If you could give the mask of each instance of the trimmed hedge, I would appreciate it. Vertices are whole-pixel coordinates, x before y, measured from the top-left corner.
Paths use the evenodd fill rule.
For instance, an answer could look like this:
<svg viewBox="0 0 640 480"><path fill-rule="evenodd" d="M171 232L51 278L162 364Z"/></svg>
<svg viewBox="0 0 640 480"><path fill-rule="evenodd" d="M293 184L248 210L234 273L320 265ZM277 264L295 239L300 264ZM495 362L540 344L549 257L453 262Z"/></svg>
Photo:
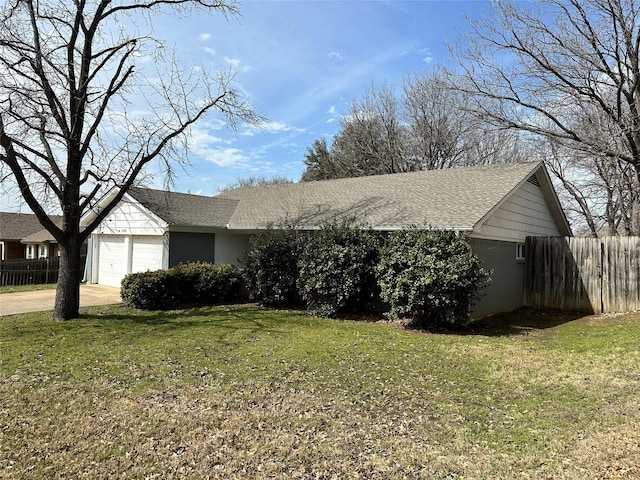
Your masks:
<svg viewBox="0 0 640 480"><path fill-rule="evenodd" d="M236 300L239 294L241 278L241 271L233 265L217 265L201 262L192 262L178 265L170 269L129 274L125 276L122 282L121 295L124 303L133 307L146 310L165 310L194 305L209 305L232 302Z"/></svg>

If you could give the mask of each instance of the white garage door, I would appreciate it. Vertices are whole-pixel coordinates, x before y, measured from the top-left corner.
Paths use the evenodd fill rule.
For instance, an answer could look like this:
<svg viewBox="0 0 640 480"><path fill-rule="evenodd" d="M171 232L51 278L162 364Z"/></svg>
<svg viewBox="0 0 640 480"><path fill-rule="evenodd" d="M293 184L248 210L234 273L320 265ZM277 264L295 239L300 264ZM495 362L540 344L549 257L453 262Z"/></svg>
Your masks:
<svg viewBox="0 0 640 480"><path fill-rule="evenodd" d="M159 236L138 236L128 237L121 235L100 235L99 240L98 269L98 279L97 283L109 286L120 287L123 277L128 273L158 270L162 268L163 237Z"/></svg>
<svg viewBox="0 0 640 480"><path fill-rule="evenodd" d="M128 250L124 236L107 235L109 236L100 236L99 241L98 268L98 283L109 286L120 287L122 278L126 275L128 262Z"/></svg>
<svg viewBox="0 0 640 480"><path fill-rule="evenodd" d="M133 243L131 269L132 273L147 271L147 270L154 271L162 268L162 256L163 238L155 236L133 236Z"/></svg>

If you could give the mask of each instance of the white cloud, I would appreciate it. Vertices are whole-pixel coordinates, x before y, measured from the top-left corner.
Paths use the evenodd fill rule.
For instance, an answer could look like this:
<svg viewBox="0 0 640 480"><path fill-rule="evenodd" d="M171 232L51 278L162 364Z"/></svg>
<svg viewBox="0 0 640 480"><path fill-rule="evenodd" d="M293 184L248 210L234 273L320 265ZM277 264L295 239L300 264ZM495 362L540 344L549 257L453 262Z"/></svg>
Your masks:
<svg viewBox="0 0 640 480"><path fill-rule="evenodd" d="M271 133L288 131L292 129L292 127L288 126L286 123L282 122L275 121L271 121L261 125L263 129L264 129Z"/></svg>
<svg viewBox="0 0 640 480"><path fill-rule="evenodd" d="M434 59L434 57L430 49L428 48L424 48L420 50L419 49L418 54L422 57L422 61L427 64L431 63Z"/></svg>
<svg viewBox="0 0 640 480"><path fill-rule="evenodd" d="M332 104L326 112L329 116L325 123L329 124L338 121L338 120L340 116L335 106Z"/></svg>
<svg viewBox="0 0 640 480"><path fill-rule="evenodd" d="M338 52L334 51L333 51L328 54L328 57L332 60L342 61L344 57Z"/></svg>
<svg viewBox="0 0 640 480"><path fill-rule="evenodd" d="M210 39L211 38L211 34L207 33L203 33L198 36L198 37L200 41L206 41Z"/></svg>
<svg viewBox="0 0 640 480"><path fill-rule="evenodd" d="M206 53L211 55L215 55L216 53L215 49L208 47L203 47L203 51Z"/></svg>
<svg viewBox="0 0 640 480"><path fill-rule="evenodd" d="M240 149L228 147L226 148L220 145L229 143L225 140L210 133L211 130L219 130L219 126L215 123L207 122L205 125L193 126L189 140L189 151L195 155L207 161L222 167L228 167L234 165L247 163L247 158Z"/></svg>
<svg viewBox="0 0 640 480"><path fill-rule="evenodd" d="M209 123L198 126L192 127L189 141L193 148L206 147L210 145L219 143L224 142L222 138L215 136L209 133L208 129L212 129L219 130L216 125Z"/></svg>
<svg viewBox="0 0 640 480"><path fill-rule="evenodd" d="M234 67L238 68L241 62L239 59L233 58L232 58L225 56L224 59L226 63Z"/></svg>
<svg viewBox="0 0 640 480"><path fill-rule="evenodd" d="M235 69L242 72L246 72L251 70L251 66L245 65L241 66L241 60L236 58L232 58L225 56L224 59L226 63Z"/></svg>
<svg viewBox="0 0 640 480"><path fill-rule="evenodd" d="M240 164L247 164L248 157L239 149L230 147L222 149L208 148L193 149L194 153L200 156L206 160L215 164L221 167L228 167Z"/></svg>

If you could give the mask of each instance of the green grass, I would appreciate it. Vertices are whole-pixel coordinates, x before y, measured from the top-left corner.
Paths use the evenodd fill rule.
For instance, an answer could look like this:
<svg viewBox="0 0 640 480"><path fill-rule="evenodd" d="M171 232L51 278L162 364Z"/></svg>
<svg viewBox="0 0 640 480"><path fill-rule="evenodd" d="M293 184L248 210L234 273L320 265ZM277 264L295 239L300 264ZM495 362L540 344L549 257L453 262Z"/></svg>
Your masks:
<svg viewBox="0 0 640 480"><path fill-rule="evenodd" d="M57 284L36 284L34 285L10 286L0 286L0 294L21 292L30 291L50 289L55 289Z"/></svg>
<svg viewBox="0 0 640 480"><path fill-rule="evenodd" d="M50 322L48 313L4 317L0 326L0 478L465 478L638 478L640 470L640 315L579 318L575 316L526 313L502 316L456 333L409 332L385 323L325 320L294 312L256 309L248 306L207 308L163 313L135 311L119 306L86 308L81 319L63 323Z"/></svg>

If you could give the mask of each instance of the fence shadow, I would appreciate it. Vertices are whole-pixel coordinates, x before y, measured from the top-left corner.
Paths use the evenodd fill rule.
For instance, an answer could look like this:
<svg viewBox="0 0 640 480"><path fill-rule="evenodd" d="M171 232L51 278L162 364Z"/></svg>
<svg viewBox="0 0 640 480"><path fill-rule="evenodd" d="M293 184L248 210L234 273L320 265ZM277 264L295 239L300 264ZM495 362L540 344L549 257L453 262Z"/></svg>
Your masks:
<svg viewBox="0 0 640 480"><path fill-rule="evenodd" d="M494 336L502 336L525 335L533 331L553 328L578 319L583 318L586 314L583 312L573 312L557 310L541 310L529 308L522 308L512 312L502 313L480 319L474 322L459 333L471 335Z"/></svg>

